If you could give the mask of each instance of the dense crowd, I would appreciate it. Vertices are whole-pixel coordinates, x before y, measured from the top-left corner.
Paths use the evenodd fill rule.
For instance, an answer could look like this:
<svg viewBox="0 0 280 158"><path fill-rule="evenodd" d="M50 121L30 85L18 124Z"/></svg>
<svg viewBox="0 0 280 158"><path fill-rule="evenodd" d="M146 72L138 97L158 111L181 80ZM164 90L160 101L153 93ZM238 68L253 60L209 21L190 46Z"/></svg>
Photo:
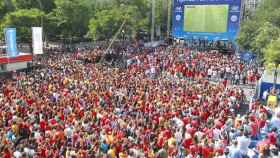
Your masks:
<svg viewBox="0 0 280 158"><path fill-rule="evenodd" d="M0 119L1 157L12 158L38 157L43 158L55 157L78 158L182 158L221 158L264 157L279 157L279 149L280 111L264 105L258 101L254 101L251 109L243 115L238 114L244 105L244 91L237 84L253 84L259 77L258 68L251 63L243 63L233 55L225 55L215 51L209 52L198 52L175 46L155 48L153 52L139 49L135 52L124 53L128 58L126 69L107 67L101 63L83 62L85 58L90 59L102 54L103 50L98 48L88 51L81 51L74 54L56 54L41 58L39 62L47 67L27 73L18 73L13 80L7 80L1 85L0 110Z"/></svg>

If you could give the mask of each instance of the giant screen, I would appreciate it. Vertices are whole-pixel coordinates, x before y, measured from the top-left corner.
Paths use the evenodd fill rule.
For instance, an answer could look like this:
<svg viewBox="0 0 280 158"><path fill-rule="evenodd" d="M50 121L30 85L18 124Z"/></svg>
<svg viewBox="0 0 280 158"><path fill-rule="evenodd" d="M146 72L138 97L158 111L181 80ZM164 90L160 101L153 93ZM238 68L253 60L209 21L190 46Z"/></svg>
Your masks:
<svg viewBox="0 0 280 158"><path fill-rule="evenodd" d="M174 38L189 38L196 39L200 38L212 40L234 40L238 32L240 24L240 10L241 4L240 0L174 0L173 7L173 21L172 34Z"/></svg>

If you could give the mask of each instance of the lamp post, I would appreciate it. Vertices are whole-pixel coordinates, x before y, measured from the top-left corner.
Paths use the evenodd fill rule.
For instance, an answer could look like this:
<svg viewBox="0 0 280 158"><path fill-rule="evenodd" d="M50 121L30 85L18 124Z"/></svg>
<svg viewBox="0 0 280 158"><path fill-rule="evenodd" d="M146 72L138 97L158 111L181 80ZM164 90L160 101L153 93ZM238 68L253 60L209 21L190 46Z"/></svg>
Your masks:
<svg viewBox="0 0 280 158"><path fill-rule="evenodd" d="M152 19L151 34L151 41L153 42L154 41L155 27L155 0L153 0L151 1L152 13Z"/></svg>
<svg viewBox="0 0 280 158"><path fill-rule="evenodd" d="M169 40L170 35L171 21L171 12L172 4L171 0L167 0L167 7L168 11L167 20L167 37Z"/></svg>

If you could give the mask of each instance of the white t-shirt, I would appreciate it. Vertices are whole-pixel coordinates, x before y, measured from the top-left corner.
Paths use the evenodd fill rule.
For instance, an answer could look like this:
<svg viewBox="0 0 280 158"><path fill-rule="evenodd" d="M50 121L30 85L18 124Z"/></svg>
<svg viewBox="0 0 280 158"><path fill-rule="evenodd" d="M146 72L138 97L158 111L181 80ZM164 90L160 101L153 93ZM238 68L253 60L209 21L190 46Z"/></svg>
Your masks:
<svg viewBox="0 0 280 158"><path fill-rule="evenodd" d="M271 121L272 128L274 128L274 127L278 129L280 129L280 118L274 117L273 117Z"/></svg>
<svg viewBox="0 0 280 158"><path fill-rule="evenodd" d="M231 69L229 68L231 67L226 67L226 72L229 73Z"/></svg>
<svg viewBox="0 0 280 158"><path fill-rule="evenodd" d="M210 69L208 69L208 75L210 76L212 74L212 70Z"/></svg>
<svg viewBox="0 0 280 158"><path fill-rule="evenodd" d="M248 148L251 142L252 141L248 138L244 136L239 136L241 137L237 137L238 147L238 148L242 154L247 154L247 153L249 149L250 148Z"/></svg>
<svg viewBox="0 0 280 158"><path fill-rule="evenodd" d="M268 91L264 91L262 97L263 100L267 100L266 99L268 95Z"/></svg>
<svg viewBox="0 0 280 158"><path fill-rule="evenodd" d="M215 69L212 73L213 76L217 76L217 71Z"/></svg>
<svg viewBox="0 0 280 158"><path fill-rule="evenodd" d="M238 78L240 78L238 74L235 74L235 79L238 80L240 79Z"/></svg>
<svg viewBox="0 0 280 158"><path fill-rule="evenodd" d="M33 149L25 148L24 147L24 152L28 155L30 156L34 156L35 152Z"/></svg>
<svg viewBox="0 0 280 158"><path fill-rule="evenodd" d="M174 118L173 119L175 123L177 128L183 128L184 124L183 121L176 117Z"/></svg>
<svg viewBox="0 0 280 158"><path fill-rule="evenodd" d="M69 127L67 127L64 132L67 138L72 138L73 134L73 130Z"/></svg>
<svg viewBox="0 0 280 158"><path fill-rule="evenodd" d="M218 129L216 127L213 131L213 136L214 140L219 140L221 133L222 132Z"/></svg>
<svg viewBox="0 0 280 158"><path fill-rule="evenodd" d="M22 153L19 151L15 151L13 154L14 157L17 158L21 158L22 157Z"/></svg>
<svg viewBox="0 0 280 158"><path fill-rule="evenodd" d="M154 74L156 73L155 67L152 67L150 71L153 75Z"/></svg>
<svg viewBox="0 0 280 158"><path fill-rule="evenodd" d="M177 142L181 142L183 137L182 134L182 132L181 131L177 131L175 134L175 137Z"/></svg>

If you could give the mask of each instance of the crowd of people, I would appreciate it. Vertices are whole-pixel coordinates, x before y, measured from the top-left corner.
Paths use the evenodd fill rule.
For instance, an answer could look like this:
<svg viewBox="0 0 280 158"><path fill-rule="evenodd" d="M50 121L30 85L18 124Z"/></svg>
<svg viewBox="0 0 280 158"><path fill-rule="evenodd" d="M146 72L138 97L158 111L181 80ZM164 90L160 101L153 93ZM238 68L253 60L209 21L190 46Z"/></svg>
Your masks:
<svg viewBox="0 0 280 158"><path fill-rule="evenodd" d="M78 158L199 158L241 158L245 157L278 158L280 143L280 110L272 109L258 101L253 102L251 110L241 114L240 109L244 108L244 91L237 84L253 84L259 77L257 68L253 64L243 63L233 55L225 55L218 52L198 52L177 46L154 48L153 52L143 49L139 49L135 52L124 53L128 58L126 68L109 67L100 63L82 61L101 55L104 50L99 48L78 52L74 54L59 54L43 56L38 62L46 66L28 73L18 73L14 79L7 79L1 84L0 103L0 135L1 141L0 150L2 158L14 158L37 157L44 158L55 157Z"/></svg>

